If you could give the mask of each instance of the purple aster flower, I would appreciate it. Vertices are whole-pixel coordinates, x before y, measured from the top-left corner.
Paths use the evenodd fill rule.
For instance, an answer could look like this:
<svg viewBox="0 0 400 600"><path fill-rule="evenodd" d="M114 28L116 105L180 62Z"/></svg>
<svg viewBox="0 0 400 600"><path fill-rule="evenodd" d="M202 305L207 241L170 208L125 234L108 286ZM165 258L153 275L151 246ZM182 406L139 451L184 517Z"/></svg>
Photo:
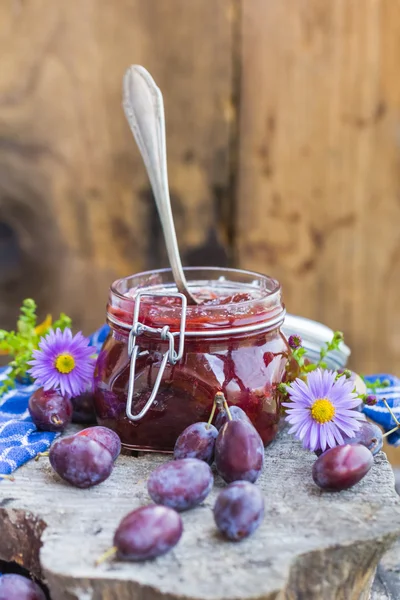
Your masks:
<svg viewBox="0 0 400 600"><path fill-rule="evenodd" d="M282 403L287 409L286 419L291 425L289 432L295 434L298 439L302 440L304 447L312 451L320 449L324 452L327 447L331 448L344 443L342 433L351 438L360 427L359 420L364 420L364 416L354 409L359 405L360 401L353 391L354 383L344 377L337 378L337 372L321 369L316 369L308 374L306 384L302 379L297 379L287 388L291 401Z"/></svg>
<svg viewBox="0 0 400 600"><path fill-rule="evenodd" d="M46 390L54 389L69 397L77 396L84 391L88 383L92 380L95 362L91 357L94 351L93 347L89 346L89 340L79 332L73 337L70 329L66 328L63 332L58 328L55 333L52 329L39 343L39 350L33 350L33 359L28 363L32 366L29 372L37 385L42 387Z"/></svg>

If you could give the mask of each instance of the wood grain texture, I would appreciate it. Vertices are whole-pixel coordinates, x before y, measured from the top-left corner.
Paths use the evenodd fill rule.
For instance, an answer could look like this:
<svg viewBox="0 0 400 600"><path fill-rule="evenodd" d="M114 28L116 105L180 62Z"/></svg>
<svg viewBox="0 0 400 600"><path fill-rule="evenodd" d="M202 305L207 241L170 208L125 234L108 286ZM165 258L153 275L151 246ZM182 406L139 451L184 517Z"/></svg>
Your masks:
<svg viewBox="0 0 400 600"><path fill-rule="evenodd" d="M263 0L242 1L242 72L240 102L240 165L237 210L237 250L240 264L275 276L282 282L288 310L312 318L344 331L353 352L351 365L361 372L398 371L400 356L400 230L398 225L400 217L400 84L396 72L400 49L400 3L389 0L334 1L314 0L267 2Z"/></svg>
<svg viewBox="0 0 400 600"><path fill-rule="evenodd" d="M35 297L43 312L63 310L73 317L75 325L89 331L102 322L109 284L115 279L143 269L166 266L166 256L145 170L121 108L122 76L131 62L145 65L154 76L165 96L171 195L182 253L189 264L227 262L226 231L222 216L228 182L229 129L231 120L231 0L217 0L211 3L200 0L119 0L115 4L93 0L53 0L6 0L0 3L0 52L2 56L0 88L0 326L12 326L18 304L26 295Z"/></svg>
<svg viewBox="0 0 400 600"><path fill-rule="evenodd" d="M400 541L397 541L395 545L391 549L383 558L381 562L378 566L376 577L372 587L370 600L395 600L400 597Z"/></svg>
<svg viewBox="0 0 400 600"><path fill-rule="evenodd" d="M266 514L262 525L252 537L239 543L227 542L218 535L212 518L212 509L217 493L224 483L216 476L214 490L201 506L183 514L184 534L179 544L168 554L154 561L133 564L116 561L95 567L94 562L112 543L113 533L121 518L134 508L149 503L145 482L152 469L169 457L148 454L139 458L119 456L111 477L101 485L88 490L80 490L63 483L52 470L48 460L32 461L17 471L15 483L4 481L0 486L0 559L16 561L46 580L53 600L127 600L135 597L150 600L185 598L196 600L251 599L278 600L366 600L378 561L400 533L400 499L394 491L392 472L383 452L376 456L374 466L364 480L348 491L334 494L321 492L311 480L312 454L302 450L299 443L284 431L266 451L264 472L257 483L265 496ZM21 547L33 550L21 554Z"/></svg>

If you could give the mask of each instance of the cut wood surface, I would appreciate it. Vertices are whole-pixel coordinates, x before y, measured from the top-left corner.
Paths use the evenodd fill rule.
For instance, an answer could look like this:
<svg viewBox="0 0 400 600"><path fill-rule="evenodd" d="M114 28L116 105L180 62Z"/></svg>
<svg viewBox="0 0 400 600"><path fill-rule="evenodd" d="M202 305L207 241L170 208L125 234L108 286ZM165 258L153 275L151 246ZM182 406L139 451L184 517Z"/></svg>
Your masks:
<svg viewBox="0 0 400 600"><path fill-rule="evenodd" d="M372 588L370 600L398 600L400 597L400 539L383 558L378 567L376 576Z"/></svg>
<svg viewBox="0 0 400 600"><path fill-rule="evenodd" d="M138 457L119 456L111 477L100 486L87 490L76 489L61 481L51 468L47 459L31 462L16 472L16 481L0 483L0 559L8 561L16 561L47 581L53 600L130 600L135 597L153 600L187 598L195 600L247 599L282 600L367 600L377 565L383 554L400 534L400 500L394 490L393 474L383 452L379 454L370 473L352 489L338 494L321 492L313 483L311 477L312 454L302 450L298 443L284 431L266 451L265 469L258 483L265 496L266 510L264 523L252 537L239 543L225 541L217 532L212 515L212 508L216 495L223 484L217 476L214 490L200 507L183 514L184 534L179 544L172 552L156 560L143 563L110 562L95 568L94 562L112 543L113 533L121 518L131 510L149 502L145 481L153 468L169 457L158 455L146 455Z"/></svg>

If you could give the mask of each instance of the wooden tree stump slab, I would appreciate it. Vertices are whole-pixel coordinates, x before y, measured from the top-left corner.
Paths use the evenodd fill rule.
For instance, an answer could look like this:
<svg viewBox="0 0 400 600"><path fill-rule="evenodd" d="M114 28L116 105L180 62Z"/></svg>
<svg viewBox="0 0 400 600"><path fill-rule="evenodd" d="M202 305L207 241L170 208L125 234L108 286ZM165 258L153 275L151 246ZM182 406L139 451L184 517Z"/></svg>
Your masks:
<svg viewBox="0 0 400 600"><path fill-rule="evenodd" d="M377 573L372 587L370 600L398 600L400 597L400 538L393 547L385 555L379 564L377 569Z"/></svg>
<svg viewBox="0 0 400 600"><path fill-rule="evenodd" d="M353 489L338 494L321 492L313 483L310 471L315 456L306 452L286 432L282 432L277 441L266 450L266 465L259 484L265 495L266 515L262 526L252 537L239 543L227 542L220 537L213 522L212 508L216 495L224 483L216 476L214 490L200 507L183 514L184 534L178 546L169 554L154 561L139 563L110 562L96 567L93 561L112 544L113 533L121 518L131 510L149 502L145 481L153 468L169 458L161 455L145 455L140 457L120 456L109 480L91 490L78 490L62 482L52 470L47 459L31 462L17 471L15 483L5 481L0 484L0 558L7 561L16 561L47 582L53 600L173 600L177 599L210 600L232 599L295 600L367 600L378 563L384 553L400 535L400 497L395 493L393 473L384 453L379 454L370 473Z"/></svg>

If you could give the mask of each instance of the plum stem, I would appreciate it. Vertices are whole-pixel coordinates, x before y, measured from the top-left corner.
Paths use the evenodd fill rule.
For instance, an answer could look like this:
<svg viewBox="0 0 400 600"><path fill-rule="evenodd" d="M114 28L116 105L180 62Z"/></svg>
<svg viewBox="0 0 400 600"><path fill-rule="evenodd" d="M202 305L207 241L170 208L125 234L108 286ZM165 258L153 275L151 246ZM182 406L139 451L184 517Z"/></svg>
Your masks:
<svg viewBox="0 0 400 600"><path fill-rule="evenodd" d="M0 474L0 479L4 479L12 481L16 481L15 480L14 476L10 475Z"/></svg>
<svg viewBox="0 0 400 600"><path fill-rule="evenodd" d="M51 420L54 425L58 426L62 424L62 422L57 415L52 415Z"/></svg>
<svg viewBox="0 0 400 600"><path fill-rule="evenodd" d="M229 407L225 398L224 399L224 406L228 416L229 421L231 421L233 420Z"/></svg>
<svg viewBox="0 0 400 600"><path fill-rule="evenodd" d="M218 407L219 411L225 410L228 416L228 418L231 422L233 419L230 410L224 395L223 392L219 391L220 392L217 392L215 396L215 400L214 400Z"/></svg>
<svg viewBox="0 0 400 600"><path fill-rule="evenodd" d="M217 405L215 398L214 401L211 413L208 421L207 424L206 428L209 430L214 417Z"/></svg>
<svg viewBox="0 0 400 600"><path fill-rule="evenodd" d="M384 438L388 436L393 433L399 429L400 429L400 425L397 425L397 426L390 430L384 433L382 437Z"/></svg>
<svg viewBox="0 0 400 600"><path fill-rule="evenodd" d="M397 418L395 414L393 412L386 399L387 398L383 398L383 402L388 410L397 426L400 427L400 422Z"/></svg>
<svg viewBox="0 0 400 600"><path fill-rule="evenodd" d="M224 399L225 401L224 394L220 391L218 391L215 395L214 402L216 405L219 411L222 411L224 408L223 403L224 405Z"/></svg>
<svg viewBox="0 0 400 600"><path fill-rule="evenodd" d="M95 562L95 566L99 566L99 565L115 555L117 551L117 546L113 546L110 548L99 557Z"/></svg>
<svg viewBox="0 0 400 600"><path fill-rule="evenodd" d="M49 451L45 451L47 452L38 452L35 458L36 463L38 460L39 462L40 457L48 457L49 455Z"/></svg>

